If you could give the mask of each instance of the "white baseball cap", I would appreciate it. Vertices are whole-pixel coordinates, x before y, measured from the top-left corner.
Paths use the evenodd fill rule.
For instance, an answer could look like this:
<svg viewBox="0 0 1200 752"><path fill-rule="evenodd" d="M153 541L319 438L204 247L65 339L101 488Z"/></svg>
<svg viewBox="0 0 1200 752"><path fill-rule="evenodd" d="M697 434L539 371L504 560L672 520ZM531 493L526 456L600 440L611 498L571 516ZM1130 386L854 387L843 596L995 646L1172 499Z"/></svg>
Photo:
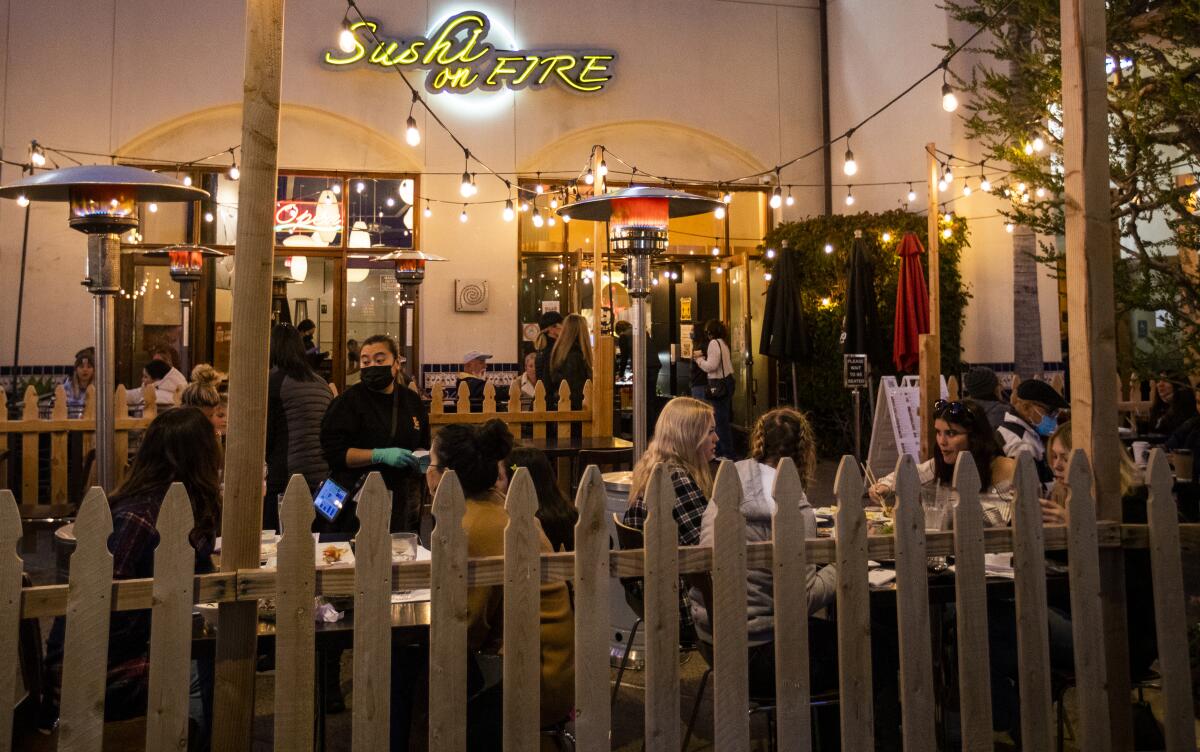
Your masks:
<svg viewBox="0 0 1200 752"><path fill-rule="evenodd" d="M476 360L486 360L490 359L494 356L491 354L476 350L470 350L463 357L463 363L467 363Z"/></svg>

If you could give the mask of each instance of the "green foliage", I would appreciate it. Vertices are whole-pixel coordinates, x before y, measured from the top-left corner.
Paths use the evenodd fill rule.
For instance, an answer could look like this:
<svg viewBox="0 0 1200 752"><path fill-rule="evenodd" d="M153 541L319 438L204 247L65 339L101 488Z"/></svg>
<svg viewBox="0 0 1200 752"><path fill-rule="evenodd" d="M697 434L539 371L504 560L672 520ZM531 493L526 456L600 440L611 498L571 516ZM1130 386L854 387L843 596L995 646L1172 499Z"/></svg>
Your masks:
<svg viewBox="0 0 1200 752"><path fill-rule="evenodd" d="M927 216L895 210L886 213L824 216L777 226L765 238L767 246L778 250L786 240L788 248L801 253L799 284L813 355L809 363L798 364L799 402L813 423L822 454L835 455L851 450L853 436L851 395L842 385L842 351L840 340L845 309L847 267L856 229L861 230L872 255L884 363L877 364L876 376L895 373L892 357L897 280L900 266L897 250L905 232L913 232L927 249ZM940 226L952 229L951 238L939 238L941 313L941 351L943 374L958 373L961 369L961 339L963 312L970 297L958 268L962 250L969 246L966 220L956 218ZM922 267L928 272L927 257L922 256ZM833 246L833 253L825 253L826 244Z"/></svg>
<svg viewBox="0 0 1200 752"><path fill-rule="evenodd" d="M1111 61L1107 92L1111 219L1114 224L1113 258L1121 369L1149 373L1179 369L1200 370L1200 332L1193 325L1200 302L1200 279L1181 265L1177 250L1200 246L1200 213L1191 180L1200 162L1200 120L1196 116L1196 102L1200 100L1200 0L1106 0L1106 50ZM988 165L1012 170L1005 180L994 181L995 192L1005 192L1013 202L1002 211L1010 219L1053 239L1041 246L1041 260L1054 266L1063 255L1053 238L1064 234L1062 149L1061 32L1058 0L948 0L946 6L955 22L977 26L992 20L992 34L981 36L980 63L969 69L955 61L950 70L956 86L970 94L963 98L967 133L983 149ZM1135 310L1168 312L1167 330L1133 348L1128 339L1129 325L1124 316ZM1027 149L1039 140L1044 150Z"/></svg>

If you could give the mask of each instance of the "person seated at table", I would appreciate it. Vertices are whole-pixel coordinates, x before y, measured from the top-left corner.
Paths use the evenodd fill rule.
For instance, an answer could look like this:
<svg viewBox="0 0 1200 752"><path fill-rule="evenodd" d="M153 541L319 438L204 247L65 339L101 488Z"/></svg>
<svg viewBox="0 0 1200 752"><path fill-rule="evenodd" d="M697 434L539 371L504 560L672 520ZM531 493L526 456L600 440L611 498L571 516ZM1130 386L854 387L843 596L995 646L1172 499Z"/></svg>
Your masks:
<svg viewBox="0 0 1200 752"><path fill-rule="evenodd" d="M360 352L361 381L333 399L321 422L320 444L333 481L353 495L368 472L378 470L393 496L391 532L416 532L419 526L420 466L412 451L429 446L429 423L426 409L418 394L398 384L401 362L395 340L385 335L374 335L363 340ZM350 532L357 529L355 502L348 500L345 507L332 523L318 522L316 528L328 532Z"/></svg>
<svg viewBox="0 0 1200 752"><path fill-rule="evenodd" d="M1047 485L1053 478L1046 456L1044 439L1050 436L1057 426L1060 412L1069 408L1069 404L1049 383L1039 380L1021 382L1011 398L1012 408L1007 411L1002 422L995 430L1004 455L1014 460L1023 449L1028 450L1033 457L1040 481Z"/></svg>
<svg viewBox="0 0 1200 752"><path fill-rule="evenodd" d="M458 389L464 382L468 386L471 412L481 412L485 397L487 361L493 357L491 354L476 350L472 350L463 355L463 369L457 374L454 397L457 398Z"/></svg>
<svg viewBox="0 0 1200 752"><path fill-rule="evenodd" d="M989 634L992 674L994 729L1019 733L1018 668L1014 600L989 600ZM1151 568L1148 549L1126 549L1124 556L1128 651L1131 676L1135 679L1146 675L1157 656L1157 648ZM1047 446L1054 479L1049 498L1040 499L1043 524L1067 525L1070 515L1069 462L1073 446L1071 423L1060 425L1049 438ZM1069 591L1058 589L1049 593L1047 612L1051 669L1067 677L1074 671L1073 631ZM1148 493L1142 474L1116 437L1112 440L1119 453L1122 523L1146 525ZM1062 565L1069 565L1068 551L1047 552L1047 559Z"/></svg>
<svg viewBox="0 0 1200 752"><path fill-rule="evenodd" d="M792 458L803 485L811 485L816 462L815 439L812 428L804 414L791 408L777 408L766 413L757 420L750 435L750 458L735 463L743 494L741 510L745 519L745 535L747 543L772 541L772 520L776 509L774 494L777 466L784 457ZM775 697L774 608L773 576L770 569L754 569L747 572L748 665L750 695L756 697ZM813 692L837 687L836 648L829 644L836 634L829 622L810 618L810 664ZM835 603L836 594L836 569L832 564L820 567L810 564L806 573L809 616ZM701 588L693 586L689 592L692 617L698 637L708 648L706 655L710 655L713 639L709 608ZM701 524L700 545L713 546L717 505L710 501L704 511ZM816 537L816 517L802 486L798 499L786 501L798 505L809 537Z"/></svg>
<svg viewBox="0 0 1200 752"><path fill-rule="evenodd" d="M574 504L567 500L559 489L556 474L545 452L540 449L528 447L514 447L506 460L507 474L509 481L518 468L523 467L529 470L538 498L538 510L536 515L554 551L574 551L574 528L579 516Z"/></svg>
<svg viewBox="0 0 1200 752"><path fill-rule="evenodd" d="M95 352L93 347L86 347L75 354L72 373L63 380L62 384L67 407L67 418L76 419L82 417L86 401L87 390L93 384L95 376Z"/></svg>
<svg viewBox="0 0 1200 752"><path fill-rule="evenodd" d="M455 424L444 426L434 438L431 463L425 476L431 494L435 494L446 470L454 470L466 500L462 526L467 538L468 557L503 556L505 531L508 521L502 489L506 477L502 468L513 447L513 437L504 422L493 419L481 425ZM573 614L565 583L541 584L541 722L544 727L566 720L574 705ZM499 750L501 742L502 685L484 686L476 661L468 661L467 748L473 750ZM471 652L501 653L503 649L503 589L495 585L468 588L468 646ZM540 550L547 553L553 550L545 534L539 531ZM525 687L511 687L509 691L527 691Z"/></svg>
<svg viewBox="0 0 1200 752"><path fill-rule="evenodd" d="M181 405L199 408L208 417L219 440L224 436L227 428L227 403L225 395L218 389L225 377L208 364L197 364L192 371L192 381L182 392L180 401Z"/></svg>
<svg viewBox="0 0 1200 752"><path fill-rule="evenodd" d="M1196 462L1194 458L1200 454L1200 414L1186 421L1173 432L1164 444L1165 449L1169 452L1184 450L1190 451L1193 457L1192 472L1190 479L1192 483L1200 482L1200 462ZM1178 480L1185 481L1189 479L1185 477Z"/></svg>
<svg viewBox="0 0 1200 752"><path fill-rule="evenodd" d="M551 353L550 362L550 380L549 389L557 396L561 383L566 382L570 390L570 410L582 409L584 386L592 374L592 355L586 319L581 315L572 313L567 316Z"/></svg>
<svg viewBox="0 0 1200 752"><path fill-rule="evenodd" d="M1198 415L1195 395L1185 376L1164 376L1156 381L1151 404L1149 419L1145 427L1146 433L1169 436L1186 422Z"/></svg>
<svg viewBox="0 0 1200 752"><path fill-rule="evenodd" d="M984 410L993 429L997 428L1004 420L1004 416L1010 406L1007 402L1002 399L1000 383L996 374L992 369L981 366L976 366L969 369L963 377L962 381L964 396L977 402Z"/></svg>
<svg viewBox="0 0 1200 752"><path fill-rule="evenodd" d="M127 404L132 407L145 407L143 388L148 385L154 387L157 410L161 412L175 407L176 394L179 388L187 386L187 381L180 375L181 382L174 379L171 374L179 372L164 361L159 359L152 359L142 368L141 387L127 390L126 395Z"/></svg>
<svg viewBox="0 0 1200 752"><path fill-rule="evenodd" d="M531 403L536 394L536 385L538 381L536 370L537 353L531 351L525 354L523 362L523 369L519 379L519 385L523 401L528 401Z"/></svg>
<svg viewBox="0 0 1200 752"><path fill-rule="evenodd" d="M954 508L958 502L958 494L953 485L955 465L960 453L969 452L974 460L980 480L980 498L985 526L1006 525L1011 518L1012 482L1017 462L1001 454L983 408L971 400L948 402L940 399L934 405L936 447L933 458L916 465L917 476L921 486L922 503L925 508L925 526L929 529L944 529L950 526ZM870 498L881 505L895 494L895 472L881 478L867 490Z"/></svg>
<svg viewBox="0 0 1200 752"><path fill-rule="evenodd" d="M156 523L171 482L182 482L190 502L195 525L187 538L195 551L195 574L214 572L211 556L220 524L220 452L210 420L197 408L182 407L159 414L148 426L125 481L108 497L112 510L113 531L108 543L113 559L113 580L154 577L154 553L159 541ZM106 720L122 720L144 715L147 707L151 611L113 611L110 623L107 680L104 709ZM63 661L64 617L56 617L47 644L46 665L48 712L44 726L52 729L59 705ZM212 661L192 661L192 731L206 738L211 719Z"/></svg>
<svg viewBox="0 0 1200 752"><path fill-rule="evenodd" d="M640 530L644 528L647 511L645 496L652 472L657 464L662 463L670 479L674 494L672 513L677 525L679 545L699 545L702 517L713 487L713 474L711 464L715 457L717 437L714 413L711 404L689 397L677 397L666 404L656 423L653 437L633 470L627 508L624 514L624 524Z"/></svg>

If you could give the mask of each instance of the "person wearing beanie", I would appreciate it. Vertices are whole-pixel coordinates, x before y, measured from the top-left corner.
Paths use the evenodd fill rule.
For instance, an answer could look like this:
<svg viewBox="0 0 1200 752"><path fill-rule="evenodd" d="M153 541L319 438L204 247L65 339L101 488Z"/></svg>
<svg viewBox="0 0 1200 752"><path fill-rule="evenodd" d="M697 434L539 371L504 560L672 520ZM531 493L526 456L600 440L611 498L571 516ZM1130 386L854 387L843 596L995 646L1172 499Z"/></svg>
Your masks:
<svg viewBox="0 0 1200 752"><path fill-rule="evenodd" d="M548 384L550 371L550 358L552 349L563 328L564 317L557 311L547 311L542 313L539 319L539 333L535 341L535 351L537 355L535 361L535 370L538 381ZM547 406L550 410L549 400L551 396L547 388Z"/></svg>
<svg viewBox="0 0 1200 752"><path fill-rule="evenodd" d="M1000 382L996 374L992 369L980 366L969 368L962 381L964 396L975 401L984 409L988 420L993 429L998 428L1003 421L1009 405L1001 400Z"/></svg>
<svg viewBox="0 0 1200 752"><path fill-rule="evenodd" d="M1001 443L1005 456L1016 459L1022 450L1030 451L1038 471L1040 480L1045 484L1053 481L1053 474L1047 459L1045 441L1057 429L1059 412L1069 408L1069 403L1047 382L1039 380L1022 381L1011 398L1012 405L995 431Z"/></svg>

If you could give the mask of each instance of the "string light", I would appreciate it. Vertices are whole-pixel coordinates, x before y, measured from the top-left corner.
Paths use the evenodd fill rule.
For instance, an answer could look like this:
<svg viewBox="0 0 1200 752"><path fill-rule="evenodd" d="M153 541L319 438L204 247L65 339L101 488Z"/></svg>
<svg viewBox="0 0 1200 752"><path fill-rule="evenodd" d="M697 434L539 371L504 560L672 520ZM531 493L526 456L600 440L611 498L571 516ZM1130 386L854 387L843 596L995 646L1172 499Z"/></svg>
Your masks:
<svg viewBox="0 0 1200 752"><path fill-rule="evenodd" d="M776 251L772 248L768 248L766 251L766 257L769 259L773 259L776 255Z"/></svg>
<svg viewBox="0 0 1200 752"><path fill-rule="evenodd" d="M1034 138L1032 145L1035 152L1042 152L1045 148L1045 142L1043 138L1039 136Z"/></svg>
<svg viewBox="0 0 1200 752"><path fill-rule="evenodd" d="M958 101L953 89L948 80L948 60L942 64L943 75L942 98L942 106L945 112L952 113L958 108Z"/></svg>
<svg viewBox="0 0 1200 752"><path fill-rule="evenodd" d="M351 25L349 18L349 8L348 8L342 22L342 28L338 36L338 45L341 52L350 53L354 52L357 44L354 34L350 27Z"/></svg>
<svg viewBox="0 0 1200 752"><path fill-rule="evenodd" d="M722 202L727 205L732 203L733 196L730 190L727 188L723 191Z"/></svg>
<svg viewBox="0 0 1200 752"><path fill-rule="evenodd" d="M789 185L787 194L785 200L785 205L790 207L795 204L795 200L792 194L791 189Z"/></svg>
<svg viewBox="0 0 1200 752"><path fill-rule="evenodd" d="M560 215L564 224L568 224L571 220L571 218L569 214L564 213Z"/></svg>
<svg viewBox="0 0 1200 752"><path fill-rule="evenodd" d="M467 206L466 204L464 204L458 220L462 223L466 223L468 221Z"/></svg>
<svg viewBox="0 0 1200 752"><path fill-rule="evenodd" d="M1014 230L1014 225L1010 222L1005 224L1005 229L1007 233L1012 234Z"/></svg>
<svg viewBox="0 0 1200 752"><path fill-rule="evenodd" d="M987 177L981 172L980 190L984 192L991 192L991 184Z"/></svg>
<svg viewBox="0 0 1200 752"><path fill-rule="evenodd" d="M720 256L720 249L718 243L718 239L714 237L714 245L712 249L712 256Z"/></svg>
<svg viewBox="0 0 1200 752"><path fill-rule="evenodd" d="M184 175L183 182L185 186L192 186L193 182L191 175Z"/></svg>
<svg viewBox="0 0 1200 752"><path fill-rule="evenodd" d="M952 227L948 227L943 230L942 234L943 238L948 239L952 238L953 232Z"/></svg>
<svg viewBox="0 0 1200 752"><path fill-rule="evenodd" d="M723 266L719 265L715 267L715 273L719 275L723 274L724 269Z"/></svg>
<svg viewBox="0 0 1200 752"><path fill-rule="evenodd" d="M890 232L884 231L881 236L882 242L886 243L891 241L891 236Z"/></svg>
<svg viewBox="0 0 1200 752"><path fill-rule="evenodd" d="M589 185L593 185L595 182L595 177L591 168L592 167L588 167L586 171L584 176L584 180L585 184Z"/></svg>
<svg viewBox="0 0 1200 752"><path fill-rule="evenodd" d="M768 282L772 281L772 276L771 272L765 272L764 275L764 280Z"/></svg>
<svg viewBox="0 0 1200 752"><path fill-rule="evenodd" d="M150 213L156 213L158 210L158 205L155 203L151 203L148 205L148 209Z"/></svg>
<svg viewBox="0 0 1200 752"><path fill-rule="evenodd" d="M964 182L963 193L963 197L968 197L972 194L972 189L969 182Z"/></svg>
<svg viewBox="0 0 1200 752"><path fill-rule="evenodd" d="M387 197L385 202L386 204L389 208L394 207L395 203L395 202L394 198L390 197Z"/></svg>
<svg viewBox="0 0 1200 752"><path fill-rule="evenodd" d="M502 215L505 222L510 222L515 218L515 213L512 199L508 199L505 204Z"/></svg>
<svg viewBox="0 0 1200 752"><path fill-rule="evenodd" d="M336 195L340 195L342 191L341 185L340 181L332 184L330 188L332 192Z"/></svg>
<svg viewBox="0 0 1200 752"><path fill-rule="evenodd" d="M954 157L950 156L945 164L943 173L942 180L949 184L953 181L953 173L950 161Z"/></svg>
<svg viewBox="0 0 1200 752"><path fill-rule="evenodd" d="M549 202L549 207L552 209L557 209L559 205L559 201L556 195L552 196Z"/></svg>
<svg viewBox="0 0 1200 752"><path fill-rule="evenodd" d="M1034 146L1032 142L1026 142L1023 149L1025 155L1030 156L1034 153Z"/></svg>
<svg viewBox="0 0 1200 752"><path fill-rule="evenodd" d="M945 192L948 187L948 183L944 179L940 179L938 183L939 192Z"/></svg>
<svg viewBox="0 0 1200 752"><path fill-rule="evenodd" d="M421 136L414 114L414 110L419 98L418 92L414 89L412 93L412 100L406 126L406 141L409 145L414 147L420 144Z"/></svg>
<svg viewBox="0 0 1200 752"><path fill-rule="evenodd" d="M598 168L598 174L602 177L607 176L608 172L608 168L605 159L602 158Z"/></svg>
<svg viewBox="0 0 1200 752"><path fill-rule="evenodd" d="M911 182L908 185L907 199L910 204L916 201L917 195Z"/></svg>
<svg viewBox="0 0 1200 752"><path fill-rule="evenodd" d="M781 207L782 203L782 196L780 187L776 186L773 190L772 195L769 201L769 204L772 209L777 209Z"/></svg>
<svg viewBox="0 0 1200 752"><path fill-rule="evenodd" d="M827 243L824 247L824 252L827 254L832 254L834 250L833 244Z"/></svg>
<svg viewBox="0 0 1200 752"><path fill-rule="evenodd" d="M206 212L204 216L204 221L211 224L214 220L214 215L210 212Z"/></svg>
<svg viewBox="0 0 1200 752"><path fill-rule="evenodd" d="M47 161L43 147L35 140L32 139L29 152L29 162L35 167L44 167Z"/></svg>
<svg viewBox="0 0 1200 752"><path fill-rule="evenodd" d="M530 209L528 202L521 200L519 203L518 208L520 212L526 212Z"/></svg>
<svg viewBox="0 0 1200 752"><path fill-rule="evenodd" d="M557 220L555 216L552 214L547 217L546 222L547 226L552 227L556 226Z"/></svg>
<svg viewBox="0 0 1200 752"><path fill-rule="evenodd" d="M848 207L855 203L855 199L852 192L852 185L848 187L848 191L847 195L845 199L845 203Z"/></svg>
<svg viewBox="0 0 1200 752"><path fill-rule="evenodd" d="M850 147L850 136L848 133L847 138L847 148L844 161L843 170L844 174L848 176L856 175L858 167L852 151Z"/></svg>
<svg viewBox="0 0 1200 752"><path fill-rule="evenodd" d="M424 218L429 218L432 216L432 212L430 204L428 200L427 201L425 207L423 211Z"/></svg>
<svg viewBox="0 0 1200 752"><path fill-rule="evenodd" d="M360 194L364 192L366 186L363 181L358 181L355 186L356 193Z"/></svg>
<svg viewBox="0 0 1200 752"><path fill-rule="evenodd" d="M229 150L232 164L228 172L228 176L230 180L237 181L240 177L240 171L237 165L234 149Z"/></svg>
<svg viewBox="0 0 1200 752"><path fill-rule="evenodd" d="M1046 194L1045 187L1040 186L1035 189L1035 194L1037 198L1044 198Z"/></svg>
<svg viewBox="0 0 1200 752"><path fill-rule="evenodd" d="M726 210L723 205L717 206L714 210L714 217L718 220L724 219L727 215Z"/></svg>
<svg viewBox="0 0 1200 752"><path fill-rule="evenodd" d="M539 228L544 227L545 221L539 209L533 214L532 219L532 223L535 227Z"/></svg>
<svg viewBox="0 0 1200 752"><path fill-rule="evenodd" d="M22 193L16 200L18 205L23 208L30 206L30 199Z"/></svg>
<svg viewBox="0 0 1200 752"><path fill-rule="evenodd" d="M542 183L540 177L540 171L537 174L537 181L535 187L535 194L539 195L543 194L545 190L545 187Z"/></svg>

